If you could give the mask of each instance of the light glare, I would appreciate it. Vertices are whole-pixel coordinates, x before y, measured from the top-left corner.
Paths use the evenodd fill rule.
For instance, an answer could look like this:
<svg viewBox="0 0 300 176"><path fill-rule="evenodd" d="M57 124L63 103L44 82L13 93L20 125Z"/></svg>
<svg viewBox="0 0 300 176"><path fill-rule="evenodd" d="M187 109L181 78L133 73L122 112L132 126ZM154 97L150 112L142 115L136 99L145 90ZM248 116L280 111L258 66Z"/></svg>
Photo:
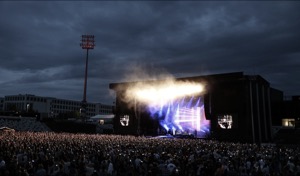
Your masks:
<svg viewBox="0 0 300 176"><path fill-rule="evenodd" d="M142 85L136 86L128 91L134 96L134 98L138 101L150 104L165 104L165 103L176 99L182 97L192 95L203 92L203 85L199 83L191 83L181 82L177 83L171 82L173 83L166 83L155 85Z"/></svg>

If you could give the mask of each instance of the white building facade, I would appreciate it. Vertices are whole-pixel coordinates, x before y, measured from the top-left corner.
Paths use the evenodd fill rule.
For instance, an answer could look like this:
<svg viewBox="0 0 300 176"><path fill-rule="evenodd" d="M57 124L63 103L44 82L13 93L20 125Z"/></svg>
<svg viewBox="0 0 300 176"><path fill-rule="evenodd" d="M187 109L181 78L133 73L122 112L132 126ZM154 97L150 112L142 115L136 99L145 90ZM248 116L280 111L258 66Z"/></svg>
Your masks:
<svg viewBox="0 0 300 176"><path fill-rule="evenodd" d="M38 113L44 117L57 117L61 114L72 112L76 112L80 113L81 101L61 99L51 97L47 97L37 96L30 94L20 94L18 95L9 95L4 97L3 102L3 111L13 111L26 112L33 111ZM112 114L113 106L111 105L107 105L99 103L87 103L86 114L87 118L100 114Z"/></svg>

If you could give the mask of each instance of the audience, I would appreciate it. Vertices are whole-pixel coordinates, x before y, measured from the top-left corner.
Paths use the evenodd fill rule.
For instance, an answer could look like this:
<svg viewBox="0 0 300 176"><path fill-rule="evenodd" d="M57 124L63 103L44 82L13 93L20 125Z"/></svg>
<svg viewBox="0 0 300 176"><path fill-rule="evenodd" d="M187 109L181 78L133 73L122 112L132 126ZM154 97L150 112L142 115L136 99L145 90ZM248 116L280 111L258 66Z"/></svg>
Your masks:
<svg viewBox="0 0 300 176"><path fill-rule="evenodd" d="M192 139L182 139L154 138L114 135L99 135L77 134L46 132L6 132L0 133L0 176L12 175L13 176L124 176L137 176L141 175L150 176L155 175L170 176L174 175L187 176L207 176L234 175L249 176L260 175L264 176L279 175L287 176L300 175L300 150L299 146L285 146L232 143L219 142L214 140Z"/></svg>

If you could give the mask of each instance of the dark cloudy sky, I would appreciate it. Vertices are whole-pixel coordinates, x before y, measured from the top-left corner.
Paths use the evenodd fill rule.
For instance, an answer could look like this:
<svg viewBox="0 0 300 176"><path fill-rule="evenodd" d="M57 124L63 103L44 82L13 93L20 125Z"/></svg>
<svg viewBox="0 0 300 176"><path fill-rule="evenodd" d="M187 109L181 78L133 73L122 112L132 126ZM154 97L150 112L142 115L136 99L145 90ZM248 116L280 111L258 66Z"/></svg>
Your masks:
<svg viewBox="0 0 300 176"><path fill-rule="evenodd" d="M135 77L143 80L143 75L167 73L176 77L194 76L241 71L247 74L259 74L270 83L272 87L283 91L285 95L300 95L300 2L292 1L262 1L258 2L248 1L239 2L235 1L172 1L143 1L102 1L30 1L18 2L0 1L0 96L20 94L34 94L40 96L47 96L81 101L83 93L84 73L86 51L79 46L82 34L91 34L95 35L96 44L95 49L89 51L89 63L87 97L87 101L111 104L114 100L114 95L109 92L109 83L124 81L137 68L146 72Z"/></svg>

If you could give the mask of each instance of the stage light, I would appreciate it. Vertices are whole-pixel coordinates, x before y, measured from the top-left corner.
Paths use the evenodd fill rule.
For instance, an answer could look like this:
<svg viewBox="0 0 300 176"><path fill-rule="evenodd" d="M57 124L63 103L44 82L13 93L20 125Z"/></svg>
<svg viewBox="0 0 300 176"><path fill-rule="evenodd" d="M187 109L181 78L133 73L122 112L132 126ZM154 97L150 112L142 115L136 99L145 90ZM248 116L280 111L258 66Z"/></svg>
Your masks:
<svg viewBox="0 0 300 176"><path fill-rule="evenodd" d="M162 83L155 85L140 85L133 88L128 91L134 96L136 100L149 104L154 104L158 105L165 104L168 102L172 101L181 97L187 96L191 96L195 94L201 93L203 90L203 85L199 83L188 83L184 82L174 83L169 84L171 83L165 82L167 83Z"/></svg>

